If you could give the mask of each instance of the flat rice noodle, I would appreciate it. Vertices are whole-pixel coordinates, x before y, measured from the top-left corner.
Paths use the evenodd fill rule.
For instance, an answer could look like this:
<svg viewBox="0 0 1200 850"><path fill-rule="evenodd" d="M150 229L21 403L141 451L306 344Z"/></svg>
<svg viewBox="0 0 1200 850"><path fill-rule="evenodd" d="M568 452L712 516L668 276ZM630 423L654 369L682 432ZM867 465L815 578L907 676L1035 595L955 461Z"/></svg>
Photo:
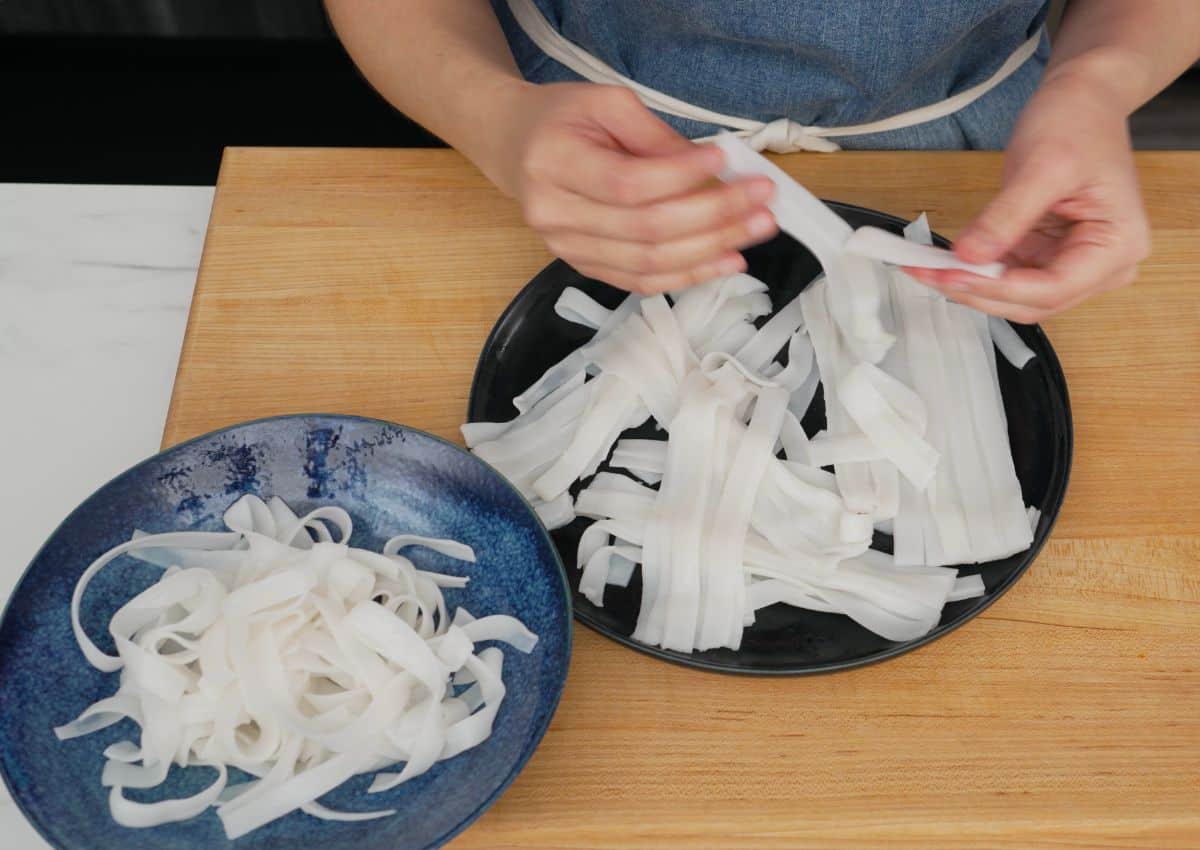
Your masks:
<svg viewBox="0 0 1200 850"><path fill-rule="evenodd" d="M794 298L777 310L746 344L736 351L735 357L751 372L761 372L792 339L803 326L804 320L800 298Z"/></svg>
<svg viewBox="0 0 1200 850"><path fill-rule="evenodd" d="M347 812L330 809L314 801L310 801L301 805L300 809L305 813L322 820L344 822L361 822L395 815L398 811L394 809L387 809L362 812Z"/></svg>
<svg viewBox="0 0 1200 850"><path fill-rule="evenodd" d="M829 435L828 431L822 431L814 436L809 444L809 456L811 465L818 467L832 466L839 463L876 461L884 458L883 452L868 438L863 434L843 434L836 437Z"/></svg>
<svg viewBox="0 0 1200 850"><path fill-rule="evenodd" d="M976 574L957 577L953 588L946 598L946 602L954 602L983 596L987 592L981 575Z"/></svg>
<svg viewBox="0 0 1200 850"><path fill-rule="evenodd" d="M666 354L647 323L640 315L632 315L622 325L598 343L586 347L588 358L604 375L615 376L634 391L656 421L662 423L670 421L678 406L678 379Z"/></svg>
<svg viewBox="0 0 1200 850"><path fill-rule="evenodd" d="M774 382L788 390L789 394L804 385L808 378L815 369L815 364L812 346L806 334L797 333L789 340L788 349L789 358L787 366L774 377Z"/></svg>
<svg viewBox="0 0 1200 850"><path fill-rule="evenodd" d="M971 560L971 544L959 488L954 442L962 439L958 429L946 429L943 423L955 421L951 401L954 391L948 361L951 356L938 334L935 312L941 298L900 296L895 301L914 389L927 407L929 420L926 437L939 452L940 458L933 482L924 495L913 499L911 514L902 510L896 521L912 527L903 531L909 544L897 553L902 554L907 562L917 563L915 538L920 535L924 551L917 559L929 564L963 563Z"/></svg>
<svg viewBox="0 0 1200 850"><path fill-rule="evenodd" d="M225 765L208 765L215 768L217 775L212 784L205 789L190 797L149 803L142 803L129 800L123 796L123 788L116 784L110 790L109 805L113 819L122 826L137 828L154 827L162 824L187 820L202 813L215 802L224 788L228 778Z"/></svg>
<svg viewBox="0 0 1200 850"><path fill-rule="evenodd" d="M705 353L719 352L731 355L744 346L751 340L756 332L754 324L747 318L729 325L725 330L705 343L702 350Z"/></svg>
<svg viewBox="0 0 1200 850"><path fill-rule="evenodd" d="M898 266L935 269L955 269L994 279L1000 277L1006 269L1004 263L973 264L960 260L952 251L911 241L899 235L871 226L865 226L857 229L844 244L844 250L865 258Z"/></svg>
<svg viewBox="0 0 1200 850"><path fill-rule="evenodd" d="M561 401L584 385L586 378L586 370L580 369L553 391L545 396L524 413L519 414L514 419L503 422L476 422L463 424L460 429L467 447L473 448L482 443L496 440L509 432L532 424L556 408Z"/></svg>
<svg viewBox="0 0 1200 850"><path fill-rule="evenodd" d="M848 373L837 388L838 398L856 424L910 482L919 490L924 490L934 475L939 458L938 452L921 437L924 426L923 416L916 423L907 414L912 414L896 404L900 396L895 392L903 386L872 365L862 362Z"/></svg>
<svg viewBox="0 0 1200 850"><path fill-rule="evenodd" d="M840 341L838 331L831 318L827 301L828 281L818 281L805 289L800 295L806 325L825 392L826 416L830 433L835 435L853 433L857 430L840 401L837 390L850 366L849 358ZM843 463L835 468L839 489L849 509L863 513L872 513L878 505L868 465L860 463Z"/></svg>
<svg viewBox="0 0 1200 850"><path fill-rule="evenodd" d="M973 552L979 562L1008 556L1028 548L1032 541L1019 481L1016 475L1006 427L1006 421L993 367L987 359L993 348L989 343L986 320L981 314L959 305L946 305L947 314L956 317L952 324L961 359L959 364L966 377L970 416L991 499L991 520L998 539L996 548Z"/></svg>
<svg viewBox="0 0 1200 850"><path fill-rule="evenodd" d="M639 408L639 400L633 389L619 379L609 374L602 374L594 380L598 385L585 415L569 446L548 470L534 484L534 490L541 499L548 502L566 491L573 482L580 477L598 453L606 454L619 435L622 423L628 423L630 415Z"/></svg>
<svg viewBox="0 0 1200 850"><path fill-rule="evenodd" d="M808 465L817 466L812 460L810 450L810 442L797 416L789 409L785 414L781 428L779 442L787 460L808 466Z"/></svg>
<svg viewBox="0 0 1200 850"><path fill-rule="evenodd" d="M514 399L513 404L519 413L524 413L530 409L538 402L567 382L586 371L588 363L588 356L583 349L577 349L559 362L548 368L538 380ZM638 295L630 295L614 310L592 338L591 344L598 342L618 327L639 308L641 299Z"/></svg>
<svg viewBox="0 0 1200 850"><path fill-rule="evenodd" d="M994 316L988 316L987 321L990 336L996 347L1009 363L1019 370L1035 357L1034 352L1026 344L1007 320Z"/></svg>
<svg viewBox="0 0 1200 850"><path fill-rule="evenodd" d="M716 418L723 403L728 408L728 400L714 388L693 394L684 400L677 417L670 423L671 437L667 445L667 463L662 486L646 526L656 526L667 545L658 548L659 563L647 562L643 547L643 581L649 572L655 571L659 574L658 588L644 619L640 616L635 632L650 632L664 648L690 653L694 648L701 608L701 552L703 532L709 498L713 498L711 473L706 464L695 461L712 455L716 432ZM658 621L663 624L659 635Z"/></svg>
<svg viewBox="0 0 1200 850"><path fill-rule="evenodd" d="M667 360L676 382L682 381L687 372L696 366L696 357L671 307L662 295L643 298L641 305L642 316Z"/></svg>
<svg viewBox="0 0 1200 850"><path fill-rule="evenodd" d="M593 330L598 330L608 319L614 311L603 306L581 290L576 287L567 287L562 292L556 302L554 308L557 315L567 321L582 325Z"/></svg>
<svg viewBox="0 0 1200 850"><path fill-rule="evenodd" d="M569 493L564 492L553 499L545 502L539 500L533 505L538 518L548 530L553 530L570 524L576 517L574 505Z"/></svg>
<svg viewBox="0 0 1200 850"><path fill-rule="evenodd" d="M84 656L93 667L105 672L114 672L123 666L122 660L118 657L108 655L97 648L83 630L80 620L80 609L84 593L88 585L98 572L122 554L138 550L184 547L192 547L204 549L229 549L241 539L241 535L235 532L228 533L212 532L172 532L163 534L153 534L118 545L96 559L84 570L76 584L71 601L71 619L73 632Z"/></svg>
<svg viewBox="0 0 1200 850"><path fill-rule="evenodd" d="M782 388L764 388L759 392L754 414L738 446L737 453L720 490L715 516L715 524L702 531L704 572L707 579L707 591L704 597L705 606L696 629L695 644L701 650L723 646L739 648L743 630L742 615L745 605L745 581L742 568L744 544L761 481L773 456L773 448L779 436L787 409L788 392Z"/></svg>
<svg viewBox="0 0 1200 850"><path fill-rule="evenodd" d="M610 461L612 466L624 468L634 473L649 473L661 475L665 471L667 451L667 442L662 440L636 439L625 438L618 441L615 446Z"/></svg>
<svg viewBox="0 0 1200 850"><path fill-rule="evenodd" d="M903 235L905 239L920 245L933 245L933 240L927 214L923 211L917 218L909 222L903 229Z"/></svg>
<svg viewBox="0 0 1200 850"><path fill-rule="evenodd" d="M334 756L321 764L309 767L278 786L257 797L252 803L236 808L226 805L218 809L227 837L234 840L317 799L369 767L376 758L370 753L346 753Z"/></svg>
<svg viewBox="0 0 1200 850"><path fill-rule="evenodd" d="M455 559L475 564L476 558L474 551L470 546L451 539L436 538L410 534L395 535L386 541L381 552L385 557L397 554L400 550L410 547L419 547L431 550Z"/></svg>
<svg viewBox="0 0 1200 850"><path fill-rule="evenodd" d="M741 273L709 281L677 295L673 309L679 326L690 344L694 346L699 335L705 332L729 300L766 292L766 284L748 275Z"/></svg>
<svg viewBox="0 0 1200 850"><path fill-rule="evenodd" d="M603 598L605 587L609 584L620 584L627 581L632 574L633 567L642 560L642 551L640 547L624 545L605 545L592 552L583 566L578 588L579 592L596 606L603 607Z"/></svg>
<svg viewBox="0 0 1200 850"><path fill-rule="evenodd" d="M709 321L704 324L689 340L697 356L701 357L706 353L716 350L721 342L728 344L730 334L741 334L736 345L732 346L734 350L745 345L756 332L751 323L753 319L769 314L771 310L771 301L768 293L764 291L755 291L729 298L717 309Z"/></svg>

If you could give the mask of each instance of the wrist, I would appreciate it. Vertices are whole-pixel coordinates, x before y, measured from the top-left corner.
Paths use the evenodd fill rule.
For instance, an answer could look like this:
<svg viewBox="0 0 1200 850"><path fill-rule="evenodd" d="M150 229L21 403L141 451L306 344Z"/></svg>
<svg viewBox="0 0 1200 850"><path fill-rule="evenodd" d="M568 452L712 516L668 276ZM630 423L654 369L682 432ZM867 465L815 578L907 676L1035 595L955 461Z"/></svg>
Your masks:
<svg viewBox="0 0 1200 850"><path fill-rule="evenodd" d="M482 172L506 194L513 194L505 175L507 162L512 159L511 150L517 131L514 124L526 101L535 94L539 87L519 77L505 77L491 80L474 88L468 107L470 115L468 122L469 128L462 139L455 141L455 146L477 166Z"/></svg>
<svg viewBox="0 0 1200 850"><path fill-rule="evenodd" d="M1124 120L1151 95L1148 63L1144 58L1131 51L1116 47L1099 47L1058 62L1052 60L1039 88L1038 95L1065 96L1073 100L1091 100L1104 105L1105 109L1118 112Z"/></svg>

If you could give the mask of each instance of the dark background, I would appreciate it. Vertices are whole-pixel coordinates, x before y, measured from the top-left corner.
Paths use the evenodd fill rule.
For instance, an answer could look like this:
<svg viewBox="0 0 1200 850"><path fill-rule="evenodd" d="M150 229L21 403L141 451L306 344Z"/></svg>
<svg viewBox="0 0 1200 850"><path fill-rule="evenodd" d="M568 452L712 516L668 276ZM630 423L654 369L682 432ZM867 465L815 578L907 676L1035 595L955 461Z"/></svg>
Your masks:
<svg viewBox="0 0 1200 850"><path fill-rule="evenodd" d="M230 145L319 146L427 146L441 143L385 104L362 79L332 33L319 0L0 0L0 181L116 183L214 184L223 147ZM1200 71L1194 70L1133 117L1135 144L1141 148L1200 148Z"/></svg>

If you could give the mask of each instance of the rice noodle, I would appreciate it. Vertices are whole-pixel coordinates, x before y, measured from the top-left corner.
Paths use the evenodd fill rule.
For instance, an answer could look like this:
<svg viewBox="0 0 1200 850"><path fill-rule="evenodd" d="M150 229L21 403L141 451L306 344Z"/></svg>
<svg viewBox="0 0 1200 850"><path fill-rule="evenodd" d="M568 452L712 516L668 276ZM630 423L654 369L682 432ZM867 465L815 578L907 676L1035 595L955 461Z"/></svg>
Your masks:
<svg viewBox="0 0 1200 850"><path fill-rule="evenodd" d="M400 552L416 546L468 563L476 562L472 548L453 540L405 534L389 538L380 554L347 546L353 524L344 510L327 505L298 518L281 500L246 495L225 511L226 532L140 534L100 556L81 574L72 599L72 625L84 656L99 670L122 673L119 689L54 731L64 741L129 720L141 727L141 746L122 740L106 748L102 783L110 788L110 810L116 823L139 828L192 818L216 805L228 837L234 839L295 810L326 820L360 821L394 814L393 809L343 813L321 806L316 799L356 775L404 762L400 774L380 774L372 790L390 788L487 739L503 695L500 649L491 646L476 655L476 643L499 640L526 654L534 650L538 638L507 614L474 618L462 608L451 618L439 588L464 586L467 578L419 570ZM108 656L83 632L80 616L88 585L102 568L123 554L135 554L165 570L160 580L133 597L112 616L109 627L118 654ZM171 764L215 768L217 776L207 788L187 798L144 803L125 798L125 788L153 788L165 781ZM229 789L227 767L236 767L258 778ZM469 681L478 683L457 696L452 685ZM337 543L326 524L337 527Z"/></svg>
<svg viewBox="0 0 1200 850"><path fill-rule="evenodd" d="M738 647L758 608L779 603L847 616L890 641L914 640L937 626L945 604L987 592L979 575L959 576L953 565L992 560L1028 547L1037 519L1023 504L1007 438L995 348L1020 368L1028 358L1013 328L946 301L893 266L966 267L949 252L934 247L925 214L905 227L905 239L866 227L856 231L771 163L729 135L715 141L727 156L724 180L759 173L778 187L770 206L782 230L801 241L819 260L823 274L767 319L772 292L745 273L718 278L665 298L629 299L611 313L574 290L563 291L559 315L597 331L594 337L518 397L519 415L506 430L484 431L475 449L534 497L537 510L554 503L556 524L576 517L591 520L578 539L579 591L589 604L604 606L606 588L626 585L640 569L641 597L633 638L680 652ZM800 422L822 386L827 429L810 440ZM877 529L893 536L894 556L869 549ZM650 419L665 439L622 436ZM569 486L585 482L570 511ZM969 268L992 275L1003 268Z"/></svg>

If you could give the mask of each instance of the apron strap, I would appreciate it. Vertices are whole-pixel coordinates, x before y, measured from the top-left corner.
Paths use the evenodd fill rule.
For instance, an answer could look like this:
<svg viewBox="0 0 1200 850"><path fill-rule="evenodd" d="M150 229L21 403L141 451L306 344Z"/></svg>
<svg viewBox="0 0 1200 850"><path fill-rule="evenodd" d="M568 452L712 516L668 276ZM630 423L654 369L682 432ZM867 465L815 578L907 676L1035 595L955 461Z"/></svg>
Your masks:
<svg viewBox="0 0 1200 850"><path fill-rule="evenodd" d="M918 125L948 116L974 102L1007 79L1035 53L1041 41L1043 30L1039 29L1010 56L990 78L946 99L874 122L838 127L803 125L784 117L765 122L718 113L669 96L630 79L567 39L550 25L532 0L506 0L516 21L535 44L548 56L591 82L623 86L632 90L646 106L661 113L724 127L741 137L754 149L783 153L802 151L833 152L841 149L831 138L886 132ZM705 142L715 137L709 136L694 141Z"/></svg>

